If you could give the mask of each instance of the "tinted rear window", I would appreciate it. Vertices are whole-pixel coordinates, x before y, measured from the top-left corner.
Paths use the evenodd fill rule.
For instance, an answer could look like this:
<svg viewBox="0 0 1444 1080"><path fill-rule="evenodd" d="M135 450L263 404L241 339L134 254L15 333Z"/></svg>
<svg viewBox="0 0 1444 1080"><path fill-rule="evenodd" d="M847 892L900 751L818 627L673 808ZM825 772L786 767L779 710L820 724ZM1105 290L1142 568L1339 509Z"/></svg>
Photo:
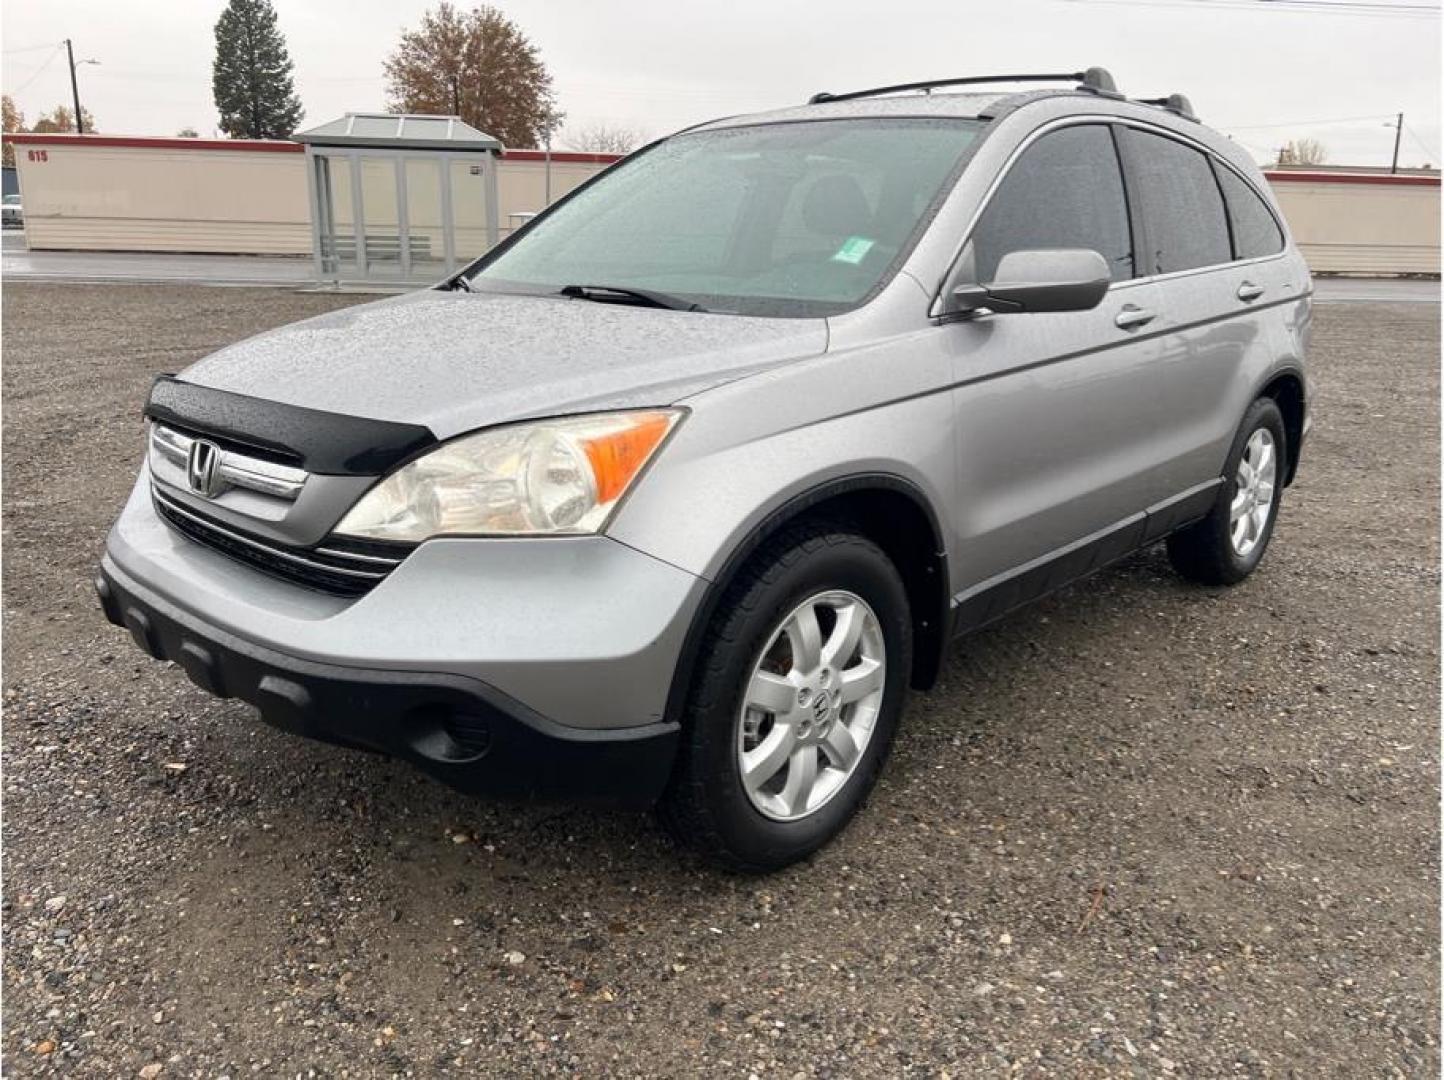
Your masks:
<svg viewBox="0 0 1444 1080"><path fill-rule="evenodd" d="M1229 232L1222 195L1207 156L1176 140L1128 128L1127 137L1133 150L1132 158L1155 273L1167 273L1227 263L1231 260Z"/></svg>
<svg viewBox="0 0 1444 1080"><path fill-rule="evenodd" d="M1283 235L1274 217L1257 193L1233 171L1221 165L1216 167L1220 185L1224 192L1233 229L1235 259L1256 258L1278 253L1283 247Z"/></svg>

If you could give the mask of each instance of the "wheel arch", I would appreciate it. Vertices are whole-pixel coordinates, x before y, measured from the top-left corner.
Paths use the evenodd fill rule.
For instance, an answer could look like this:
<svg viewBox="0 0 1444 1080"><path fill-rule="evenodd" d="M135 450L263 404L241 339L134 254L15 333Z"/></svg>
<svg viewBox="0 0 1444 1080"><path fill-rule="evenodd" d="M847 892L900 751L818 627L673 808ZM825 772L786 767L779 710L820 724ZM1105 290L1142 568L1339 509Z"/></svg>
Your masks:
<svg viewBox="0 0 1444 1080"><path fill-rule="evenodd" d="M1284 480L1285 487L1292 484L1299 464L1306 414L1306 389L1302 373L1293 367L1272 373L1268 380L1259 390L1254 398L1265 397L1272 399L1278 407L1283 418L1285 428L1287 457Z"/></svg>
<svg viewBox="0 0 1444 1080"><path fill-rule="evenodd" d="M771 537L784 528L804 520L833 520L849 525L881 547L895 564L907 588L914 629L914 653L910 684L917 689L928 689L935 682L948 642L949 582L941 522L928 497L917 485L903 477L886 473L862 473L831 479L795 495L774 508L735 543L709 585L687 631L667 696L666 717L671 720L681 717L703 639L721 601L739 571Z"/></svg>

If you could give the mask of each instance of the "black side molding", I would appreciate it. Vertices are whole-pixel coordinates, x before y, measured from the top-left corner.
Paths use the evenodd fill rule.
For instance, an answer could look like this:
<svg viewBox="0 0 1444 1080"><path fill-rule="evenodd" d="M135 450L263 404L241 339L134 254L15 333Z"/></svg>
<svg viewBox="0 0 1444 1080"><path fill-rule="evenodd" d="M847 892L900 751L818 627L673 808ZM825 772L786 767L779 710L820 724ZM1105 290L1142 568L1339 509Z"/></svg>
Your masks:
<svg viewBox="0 0 1444 1080"><path fill-rule="evenodd" d="M311 473L360 476L380 475L439 441L427 427L320 411L197 385L164 374L155 380L144 413L147 417L191 434L208 437L242 450L303 467Z"/></svg>
<svg viewBox="0 0 1444 1080"><path fill-rule="evenodd" d="M1032 602L1061 589L1160 540L1207 515L1225 488L1222 477L1137 513L1105 531L1034 561L1003 577L985 583L953 599L952 635L953 639L975 631Z"/></svg>

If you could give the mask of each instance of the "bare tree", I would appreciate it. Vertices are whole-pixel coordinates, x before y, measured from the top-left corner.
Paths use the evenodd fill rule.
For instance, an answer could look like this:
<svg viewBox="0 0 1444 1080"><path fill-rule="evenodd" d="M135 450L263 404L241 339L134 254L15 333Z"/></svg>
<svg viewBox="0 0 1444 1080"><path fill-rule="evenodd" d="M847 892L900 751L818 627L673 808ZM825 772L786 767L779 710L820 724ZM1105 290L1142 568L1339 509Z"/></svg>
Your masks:
<svg viewBox="0 0 1444 1080"><path fill-rule="evenodd" d="M583 152L614 154L626 154L648 141L649 136L644 130L618 125L604 123L571 126L562 133L561 142L566 149Z"/></svg>
<svg viewBox="0 0 1444 1080"><path fill-rule="evenodd" d="M1303 138L1296 140L1292 140L1279 150L1278 165L1283 166L1291 165L1302 166L1323 164L1327 159L1327 147L1317 139Z"/></svg>

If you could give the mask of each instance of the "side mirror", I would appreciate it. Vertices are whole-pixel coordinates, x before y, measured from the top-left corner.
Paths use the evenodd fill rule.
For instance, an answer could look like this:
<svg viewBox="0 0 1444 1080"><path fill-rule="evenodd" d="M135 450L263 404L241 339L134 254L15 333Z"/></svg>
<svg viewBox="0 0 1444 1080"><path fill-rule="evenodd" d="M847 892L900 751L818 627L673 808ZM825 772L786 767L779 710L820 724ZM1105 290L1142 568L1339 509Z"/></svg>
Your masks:
<svg viewBox="0 0 1444 1080"><path fill-rule="evenodd" d="M1110 284L1108 264L1098 252L1086 249L1053 249L1009 252L999 261L993 280L986 284L964 284L952 290L949 314L966 314L984 309L999 314L1026 312L1053 312L1090 310L1101 302Z"/></svg>

